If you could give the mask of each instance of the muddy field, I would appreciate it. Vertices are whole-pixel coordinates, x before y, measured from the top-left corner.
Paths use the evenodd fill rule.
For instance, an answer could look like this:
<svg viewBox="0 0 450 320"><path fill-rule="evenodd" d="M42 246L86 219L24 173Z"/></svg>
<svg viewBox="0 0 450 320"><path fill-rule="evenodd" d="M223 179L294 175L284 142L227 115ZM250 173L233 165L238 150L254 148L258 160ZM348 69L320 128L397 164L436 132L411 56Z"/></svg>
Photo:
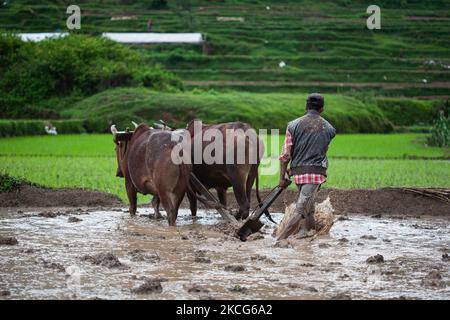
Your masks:
<svg viewBox="0 0 450 320"><path fill-rule="evenodd" d="M344 208L333 201L332 190L322 190L321 197L329 195L339 215L329 234L313 239L291 240L277 243L271 235L275 225L267 221L262 233L254 234L246 243L240 242L213 211L200 210L198 217L191 217L189 210L180 210L177 228L168 228L166 220L153 220L151 208L141 207L136 217L130 217L125 206L106 207L97 202L88 206L55 208L7 207L0 208L0 299L270 299L404 299L450 299L449 283L450 219L448 204L419 209L423 212L393 212L380 209L380 204L374 212L359 212L352 210L343 215ZM280 212L274 214L275 221L280 221L282 204L273 207ZM287 192L283 201L291 200Z"/></svg>

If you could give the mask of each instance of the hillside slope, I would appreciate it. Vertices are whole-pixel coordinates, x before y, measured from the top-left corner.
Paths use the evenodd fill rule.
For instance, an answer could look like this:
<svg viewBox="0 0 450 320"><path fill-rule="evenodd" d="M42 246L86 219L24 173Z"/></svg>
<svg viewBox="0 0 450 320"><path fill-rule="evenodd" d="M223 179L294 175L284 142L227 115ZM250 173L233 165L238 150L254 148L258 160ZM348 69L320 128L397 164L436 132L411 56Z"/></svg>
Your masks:
<svg viewBox="0 0 450 320"><path fill-rule="evenodd" d="M450 94L450 84L448 80L450 72L450 1L384 0L376 2L381 8L382 30L369 31L366 27L368 1L331 1L302 1L226 0L213 2L204 0L180 1L167 1L169 7L158 10L151 8L154 1L122 0L108 0L100 2L81 3L82 15L82 32L127 31L146 32L147 19L153 19L153 32L183 32L192 31L204 33L208 41L207 54L202 54L202 48L197 46L152 46L135 48L150 62L160 62L183 78L188 87L213 87L217 89L231 88L239 90L301 92L319 91L326 92L371 91L385 95L447 98ZM37 3L24 0L15 0L0 8L1 27L9 30L32 31L52 31L65 29L65 11L68 1L41 1ZM287 65L283 68L278 67L281 60Z"/></svg>

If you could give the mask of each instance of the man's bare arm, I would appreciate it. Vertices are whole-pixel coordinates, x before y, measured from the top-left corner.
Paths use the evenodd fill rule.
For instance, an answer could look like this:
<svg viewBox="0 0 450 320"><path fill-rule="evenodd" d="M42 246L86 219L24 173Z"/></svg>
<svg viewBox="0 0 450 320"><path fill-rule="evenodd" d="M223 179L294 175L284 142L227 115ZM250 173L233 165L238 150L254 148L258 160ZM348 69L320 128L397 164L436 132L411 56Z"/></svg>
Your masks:
<svg viewBox="0 0 450 320"><path fill-rule="evenodd" d="M284 161L280 160L280 175L279 186L281 187L285 187L286 183L286 176L287 168L289 161Z"/></svg>

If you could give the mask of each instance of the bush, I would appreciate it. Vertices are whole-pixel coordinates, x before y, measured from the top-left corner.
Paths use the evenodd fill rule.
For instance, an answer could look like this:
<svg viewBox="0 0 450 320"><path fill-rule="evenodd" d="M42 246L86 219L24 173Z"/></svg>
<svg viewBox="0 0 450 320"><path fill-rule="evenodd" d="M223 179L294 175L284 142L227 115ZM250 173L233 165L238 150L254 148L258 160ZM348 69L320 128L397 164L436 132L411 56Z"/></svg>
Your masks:
<svg viewBox="0 0 450 320"><path fill-rule="evenodd" d="M170 91L173 89L179 89L179 90L183 89L183 84L181 80L176 76L164 70L158 65L154 68L145 70L141 72L138 77L139 81L143 84L144 87L151 88L156 90L165 91Z"/></svg>
<svg viewBox="0 0 450 320"><path fill-rule="evenodd" d="M150 9L154 9L157 10L162 9L166 9L168 7L168 3L167 0L152 0L149 6Z"/></svg>
<svg viewBox="0 0 450 320"><path fill-rule="evenodd" d="M50 123L50 121L42 120L0 120L0 137L20 136L31 135L42 135L46 134L44 127ZM109 130L108 123L104 120L97 119L99 120L52 120L51 124L56 127L58 134L79 133L107 132Z"/></svg>
<svg viewBox="0 0 450 320"><path fill-rule="evenodd" d="M444 112L440 111L438 116L434 123L434 125L431 131L431 136L428 140L428 143L433 146L444 147L450 146L450 116L445 117Z"/></svg>
<svg viewBox="0 0 450 320"><path fill-rule="evenodd" d="M0 117L6 118L21 117L27 115L29 119L34 117L45 118L56 118L58 105L46 106L46 110L39 111L46 100L74 95L87 96L113 87L134 86L144 85L159 90L169 90L181 88L181 82L176 76L165 71L159 66L143 65L137 52L127 47L105 38L80 35L71 35L63 38L46 40L38 43L24 42L13 36L0 34L0 52L1 56L0 69L2 76L0 80Z"/></svg>
<svg viewBox="0 0 450 320"><path fill-rule="evenodd" d="M19 189L22 185L26 183L30 184L23 179L19 178L12 177L6 174L0 173L0 193L12 191Z"/></svg>
<svg viewBox="0 0 450 320"><path fill-rule="evenodd" d="M412 99L400 98L379 98L375 100L378 106L386 116L394 125L400 126L431 125L437 114L437 109L434 102L430 101L424 101Z"/></svg>

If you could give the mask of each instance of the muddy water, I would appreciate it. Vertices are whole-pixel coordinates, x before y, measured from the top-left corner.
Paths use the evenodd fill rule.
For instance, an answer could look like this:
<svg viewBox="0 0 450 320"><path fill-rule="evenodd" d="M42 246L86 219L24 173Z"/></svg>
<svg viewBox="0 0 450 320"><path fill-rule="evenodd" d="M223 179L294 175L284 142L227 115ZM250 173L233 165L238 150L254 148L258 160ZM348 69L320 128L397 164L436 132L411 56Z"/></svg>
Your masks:
<svg viewBox="0 0 450 320"><path fill-rule="evenodd" d="M275 241L271 236L273 226L264 227L263 234L243 243L216 226L220 219L215 213L202 211L193 219L185 209L180 212L177 228L169 228L166 221L150 219L141 208L141 216L131 217L124 210L64 212L56 217L38 217L39 210L17 214L16 210L3 210L0 214L0 235L17 237L18 245L0 245L0 290L8 290L10 294L0 299L191 299L206 298L259 299L266 298L323 299L335 297L359 299L401 298L450 299L450 284L449 262L441 257L450 250L450 221L448 217L422 217L402 219L395 217L376 218L356 215L336 222L328 235L312 240L292 240L281 248L274 247ZM96 265L81 256L112 252L119 259L121 266ZM132 292L148 279L161 279L162 291L139 294ZM384 255L384 263L368 264L365 259L376 254ZM69 223L68 217L77 217L83 221ZM275 219L279 221L282 214L274 214Z"/></svg>

